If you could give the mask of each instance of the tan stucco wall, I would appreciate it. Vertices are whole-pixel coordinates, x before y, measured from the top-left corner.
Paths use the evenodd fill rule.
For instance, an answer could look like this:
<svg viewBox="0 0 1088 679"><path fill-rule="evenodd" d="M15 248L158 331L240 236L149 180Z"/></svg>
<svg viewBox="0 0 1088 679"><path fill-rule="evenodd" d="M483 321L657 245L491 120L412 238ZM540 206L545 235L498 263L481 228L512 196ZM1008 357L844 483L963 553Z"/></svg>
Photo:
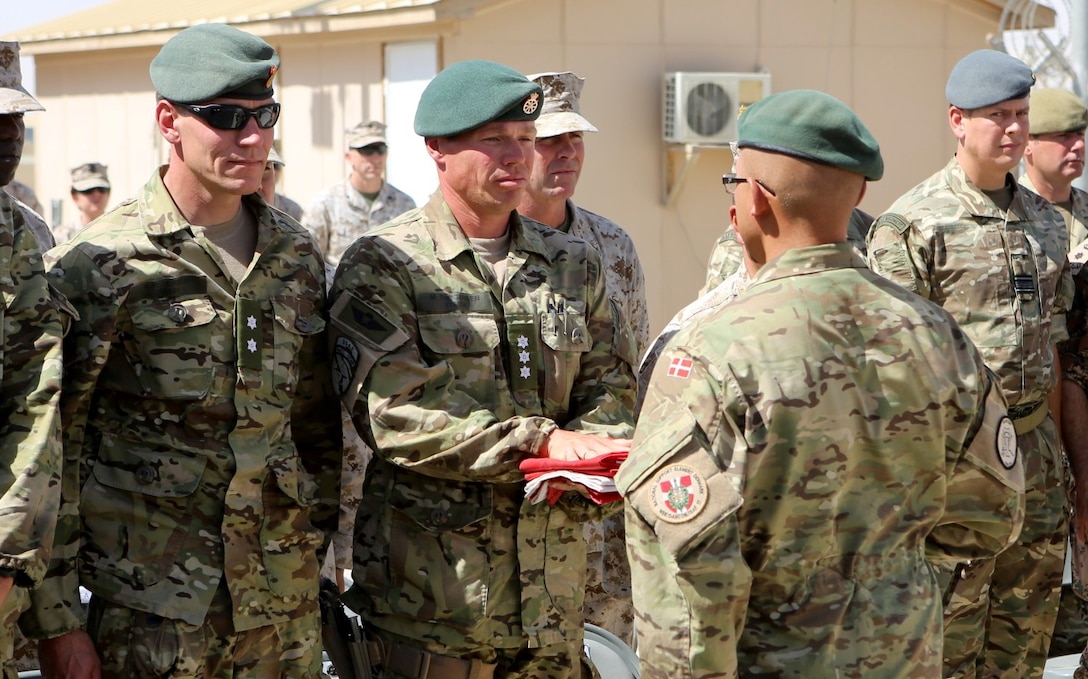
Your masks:
<svg viewBox="0 0 1088 679"><path fill-rule="evenodd" d="M382 47L385 40L439 39L442 65L469 58L494 59L527 73L570 69L587 78L582 112L602 130L587 140L587 160L576 201L621 223L634 237L646 272L652 327L656 330L700 288L710 247L726 225L728 201L719 181L732 160L726 149L700 151L670 206L662 205L663 153L661 126L662 76L667 71L768 71L775 91L805 87L825 90L854 106L882 144L888 169L884 179L872 185L862 207L876 214L907 189L941 166L955 149L946 121L943 87L950 67L968 51L989 46L985 37L996 29L994 9L979 0L534 0L511 0L486 6L469 19L448 22L440 31L418 30L398 33L308 34L272 38L284 61L279 94L285 108L278 134L288 162L284 192L304 204L319 189L345 176L341 130L363 118L382 117ZM146 70L155 49L130 49L109 54L43 55L37 58L38 93L49 111L33 115L37 132L37 186L44 205L52 197L68 201L68 167L93 159L109 164L115 201L133 192L147 177L158 153L152 121L153 96Z"/></svg>

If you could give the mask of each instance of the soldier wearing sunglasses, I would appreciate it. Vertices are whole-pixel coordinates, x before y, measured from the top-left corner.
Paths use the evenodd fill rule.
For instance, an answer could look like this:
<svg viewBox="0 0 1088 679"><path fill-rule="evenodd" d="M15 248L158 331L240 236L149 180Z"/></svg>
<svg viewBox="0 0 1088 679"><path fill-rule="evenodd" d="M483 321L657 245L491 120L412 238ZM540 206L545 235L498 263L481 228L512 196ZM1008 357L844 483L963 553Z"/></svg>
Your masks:
<svg viewBox="0 0 1088 679"><path fill-rule="evenodd" d="M264 40L225 25L209 24L188 28L169 40L151 63L150 75L158 93L154 120L170 151L168 165L155 171L143 189L51 252L46 265L53 282L68 296L80 314L65 338L66 365L61 406L65 460L61 517L50 571L33 605L44 675L51 676L111 676L231 677L252 676L314 677L320 674L318 555L335 529L341 458L340 425L326 365L324 265L311 237L293 220L270 208L258 193L279 113L272 86L280 59ZM92 591L85 631L79 616L78 584Z"/></svg>

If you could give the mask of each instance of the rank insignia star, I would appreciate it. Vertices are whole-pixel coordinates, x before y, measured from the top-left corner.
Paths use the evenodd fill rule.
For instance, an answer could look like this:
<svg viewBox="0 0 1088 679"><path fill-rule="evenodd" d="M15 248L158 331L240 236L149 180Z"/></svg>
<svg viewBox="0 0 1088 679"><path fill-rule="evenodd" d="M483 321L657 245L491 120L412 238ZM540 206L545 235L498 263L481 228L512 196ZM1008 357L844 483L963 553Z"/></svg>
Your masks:
<svg viewBox="0 0 1088 679"><path fill-rule="evenodd" d="M255 340L251 339L247 341L247 348L250 353L256 353L257 349L257 344Z"/></svg>
<svg viewBox="0 0 1088 679"><path fill-rule="evenodd" d="M528 346L528 338L523 335L518 337L517 342L518 347L523 349Z"/></svg>
<svg viewBox="0 0 1088 679"><path fill-rule="evenodd" d="M246 320L247 327L250 329L256 329L257 325L256 317L249 315Z"/></svg>
<svg viewBox="0 0 1088 679"><path fill-rule="evenodd" d="M520 370L520 376L526 379L531 376L531 370L528 366L523 366Z"/></svg>

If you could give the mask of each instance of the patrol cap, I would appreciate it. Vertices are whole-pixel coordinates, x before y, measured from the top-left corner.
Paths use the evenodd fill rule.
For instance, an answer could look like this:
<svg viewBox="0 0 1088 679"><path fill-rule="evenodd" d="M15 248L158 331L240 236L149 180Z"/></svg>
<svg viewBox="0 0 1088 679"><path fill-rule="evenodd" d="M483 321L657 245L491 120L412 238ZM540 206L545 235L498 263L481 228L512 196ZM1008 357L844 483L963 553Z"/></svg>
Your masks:
<svg viewBox="0 0 1088 679"><path fill-rule="evenodd" d="M1030 100L1029 123L1030 134L1035 135L1082 131L1088 128L1088 110L1083 102L1073 93L1067 90L1056 88L1039 88L1032 93Z"/></svg>
<svg viewBox="0 0 1088 679"><path fill-rule="evenodd" d="M380 143L387 143L385 133L386 129L386 125L377 121L361 122L346 132L346 137L347 147L353 149L359 149L371 144Z"/></svg>
<svg viewBox="0 0 1088 679"><path fill-rule="evenodd" d="M221 97L257 100L270 98L273 94L273 80L281 62L273 48L261 38L224 24L200 24L183 30L165 43L150 65L150 75L157 92L168 101L191 104L204 102Z"/></svg>
<svg viewBox="0 0 1088 679"><path fill-rule="evenodd" d="M285 166L285 162L280 155L273 145L270 149L267 161L272 163L275 169L279 169Z"/></svg>
<svg viewBox="0 0 1088 679"><path fill-rule="evenodd" d="M537 138L551 137L570 132L598 132L597 128L581 115L579 99L585 80L571 71L542 73L528 76L530 80L541 86L543 97L540 114L536 124Z"/></svg>
<svg viewBox="0 0 1088 679"><path fill-rule="evenodd" d="M1029 66L1022 61L1006 53L988 49L981 49L964 56L953 68L946 85L946 96L950 105L967 111L993 105L1007 100L1027 97L1036 78Z"/></svg>
<svg viewBox="0 0 1088 679"><path fill-rule="evenodd" d="M877 181L883 176L884 165L878 144L870 132L852 110L835 97L820 91L799 89L777 93L761 99L744 109L738 119L738 147L755 149L782 154L842 169L862 175L868 180Z"/></svg>
<svg viewBox="0 0 1088 679"><path fill-rule="evenodd" d="M18 42L8 41L0 41L0 114L14 114L32 111L42 111L46 109L22 86L21 67L19 53L20 47Z"/></svg>
<svg viewBox="0 0 1088 679"><path fill-rule="evenodd" d="M422 93L414 121L414 131L422 137L454 136L492 122L523 121L536 120L540 113L541 87L518 72L502 64L483 60L470 60L456 63L446 68L434 77Z"/></svg>
<svg viewBox="0 0 1088 679"><path fill-rule="evenodd" d="M109 190L111 187L107 173L107 167L99 163L92 162L79 165L71 170L71 190L79 192L86 191L97 188Z"/></svg>

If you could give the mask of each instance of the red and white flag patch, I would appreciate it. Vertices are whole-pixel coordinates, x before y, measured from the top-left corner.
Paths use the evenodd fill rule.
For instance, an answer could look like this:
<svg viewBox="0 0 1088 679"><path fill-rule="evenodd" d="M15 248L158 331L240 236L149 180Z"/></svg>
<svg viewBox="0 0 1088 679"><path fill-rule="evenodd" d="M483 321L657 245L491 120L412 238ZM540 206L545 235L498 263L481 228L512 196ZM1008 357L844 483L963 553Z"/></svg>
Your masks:
<svg viewBox="0 0 1088 679"><path fill-rule="evenodd" d="M682 379L688 379L692 371L693 361L689 358L676 357L671 359L667 372L667 377L674 377Z"/></svg>

